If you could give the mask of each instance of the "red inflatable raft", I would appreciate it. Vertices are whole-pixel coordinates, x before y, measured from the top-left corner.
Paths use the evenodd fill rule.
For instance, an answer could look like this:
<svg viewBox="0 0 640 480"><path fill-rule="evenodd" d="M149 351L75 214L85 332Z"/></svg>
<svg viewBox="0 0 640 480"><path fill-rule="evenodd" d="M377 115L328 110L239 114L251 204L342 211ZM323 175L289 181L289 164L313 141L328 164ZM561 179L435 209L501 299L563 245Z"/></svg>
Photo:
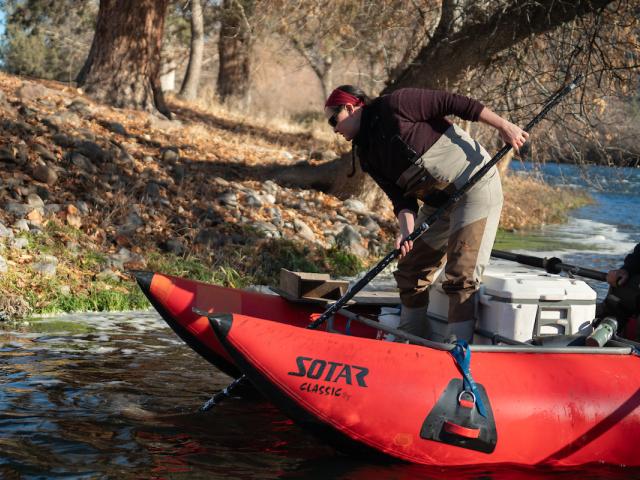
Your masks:
<svg viewBox="0 0 640 480"><path fill-rule="evenodd" d="M177 335L199 354L226 374L237 378L240 374L233 361L221 345L211 329L208 319L193 312L194 308L209 312L229 312L254 316L263 319L305 328L310 322L312 315L322 313L323 307L307 303L293 303L279 296L228 288L182 278L151 272L137 271L133 272L140 287L151 303ZM347 328L350 334L365 337L375 337L378 331L359 324L351 324L343 317L338 315L333 323L326 327L343 333Z"/></svg>
<svg viewBox="0 0 640 480"><path fill-rule="evenodd" d="M473 346L469 369L476 388L465 388L461 377L466 368L451 353L415 345L386 342L297 328L293 326L237 314L221 314L211 318L211 324L222 344L233 360L259 390L299 424L338 446L392 457L414 463L436 466L457 466L491 464L515 464L531 466L583 466L594 463L640 466L637 449L640 442L640 361L632 348Z"/></svg>

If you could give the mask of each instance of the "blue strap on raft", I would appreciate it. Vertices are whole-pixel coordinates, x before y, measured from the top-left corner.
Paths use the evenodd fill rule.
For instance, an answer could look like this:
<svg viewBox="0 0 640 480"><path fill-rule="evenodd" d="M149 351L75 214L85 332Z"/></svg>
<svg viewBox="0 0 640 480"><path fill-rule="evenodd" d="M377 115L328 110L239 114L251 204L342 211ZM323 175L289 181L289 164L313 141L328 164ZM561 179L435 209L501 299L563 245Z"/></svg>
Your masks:
<svg viewBox="0 0 640 480"><path fill-rule="evenodd" d="M476 384L471 375L470 369L471 349L467 342L463 340L457 340L454 348L450 352L454 359L457 367L463 378L463 390L471 392L475 396L478 413L482 416L486 418L487 414Z"/></svg>

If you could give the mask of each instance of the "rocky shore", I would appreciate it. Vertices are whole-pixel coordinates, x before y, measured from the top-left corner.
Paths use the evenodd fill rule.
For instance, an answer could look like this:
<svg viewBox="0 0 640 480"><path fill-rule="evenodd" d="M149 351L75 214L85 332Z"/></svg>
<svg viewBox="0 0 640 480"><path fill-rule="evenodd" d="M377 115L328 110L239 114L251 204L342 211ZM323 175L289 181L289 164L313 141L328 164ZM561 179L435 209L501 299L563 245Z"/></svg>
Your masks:
<svg viewBox="0 0 640 480"><path fill-rule="evenodd" d="M132 296L135 288L124 272L134 268L157 268L164 262L180 273L198 273L180 268L189 259L202 264L205 270L227 269L222 283L231 283L229 269L237 271L236 278L263 267L262 244L273 250L273 242L294 242L299 256L318 259L326 249L348 261L378 257L388 249L395 230L395 220L387 204L372 211L358 199L341 200L321 192L279 185L269 178L270 172L303 162L323 161L329 146L307 131L285 132L212 113L192 105L174 102L175 119L170 121L141 112L122 110L94 103L75 88L60 83L36 81L0 74L0 281L7 292L0 317L75 307L70 298L91 297L91 292L106 291ZM97 302L96 309L113 306Z"/></svg>

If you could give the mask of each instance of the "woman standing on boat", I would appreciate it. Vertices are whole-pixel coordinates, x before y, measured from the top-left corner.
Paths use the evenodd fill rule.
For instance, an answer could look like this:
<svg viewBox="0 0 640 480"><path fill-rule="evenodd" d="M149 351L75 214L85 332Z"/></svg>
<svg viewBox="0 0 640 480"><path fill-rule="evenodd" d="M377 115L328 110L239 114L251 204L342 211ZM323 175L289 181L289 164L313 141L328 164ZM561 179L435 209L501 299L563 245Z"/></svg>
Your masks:
<svg viewBox="0 0 640 480"><path fill-rule="evenodd" d="M471 98L442 91L418 89L401 89L371 100L357 86L345 85L335 89L327 99L324 112L331 127L354 145L354 155L358 157L362 169L371 176L391 200L399 225L396 247L402 249L395 276L400 293L402 305L400 329L438 341L447 341L451 335L470 341L473 335L476 317L475 295L485 266L488 262L498 225L503 199L498 169L493 168L453 206L451 210L413 243L403 240L419 225L491 158L484 148L464 131L446 119L446 115L454 115L466 120L480 121L496 128L505 142L513 146L516 151L527 141L528 134ZM427 322L428 288L445 261L445 279L443 287L449 298L448 324L437 332L433 321ZM417 200L424 204L419 209Z"/></svg>

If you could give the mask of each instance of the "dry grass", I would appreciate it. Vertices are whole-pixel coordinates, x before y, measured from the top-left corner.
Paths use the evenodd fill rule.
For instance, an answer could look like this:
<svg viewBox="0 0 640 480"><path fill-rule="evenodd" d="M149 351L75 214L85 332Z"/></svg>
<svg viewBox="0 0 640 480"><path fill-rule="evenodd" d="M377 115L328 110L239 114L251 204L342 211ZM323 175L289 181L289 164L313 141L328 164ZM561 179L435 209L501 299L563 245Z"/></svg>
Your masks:
<svg viewBox="0 0 640 480"><path fill-rule="evenodd" d="M501 217L500 227L505 230L518 230L536 228L548 224L566 222L566 215L569 210L588 204L592 201L586 194L574 189L552 187L537 179L517 176L512 174L503 177L503 188L505 201Z"/></svg>

